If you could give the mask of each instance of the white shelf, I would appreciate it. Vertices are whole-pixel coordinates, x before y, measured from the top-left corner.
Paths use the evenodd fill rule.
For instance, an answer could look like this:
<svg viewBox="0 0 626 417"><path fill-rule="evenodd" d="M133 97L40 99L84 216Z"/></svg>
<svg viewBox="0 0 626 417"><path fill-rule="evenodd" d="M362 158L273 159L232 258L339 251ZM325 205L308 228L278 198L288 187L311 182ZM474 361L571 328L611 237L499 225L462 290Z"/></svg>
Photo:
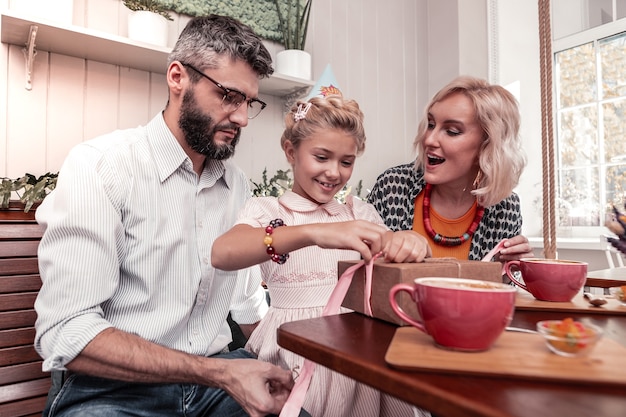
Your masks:
<svg viewBox="0 0 626 417"><path fill-rule="evenodd" d="M313 81L298 78L275 72L270 78L260 79L259 89L261 93L263 93L281 97L290 95L303 89L308 89L316 83Z"/></svg>
<svg viewBox="0 0 626 417"><path fill-rule="evenodd" d="M37 26L37 33L35 43L35 50L50 52L157 73L164 74L167 68L167 57L171 49L166 47L139 42L120 36L71 25L65 25L43 19L25 16L9 11L2 11L1 20L1 42L22 46L26 46L31 26ZM276 96L285 96L314 85L313 81L301 79L276 73L271 77L260 81L260 92Z"/></svg>

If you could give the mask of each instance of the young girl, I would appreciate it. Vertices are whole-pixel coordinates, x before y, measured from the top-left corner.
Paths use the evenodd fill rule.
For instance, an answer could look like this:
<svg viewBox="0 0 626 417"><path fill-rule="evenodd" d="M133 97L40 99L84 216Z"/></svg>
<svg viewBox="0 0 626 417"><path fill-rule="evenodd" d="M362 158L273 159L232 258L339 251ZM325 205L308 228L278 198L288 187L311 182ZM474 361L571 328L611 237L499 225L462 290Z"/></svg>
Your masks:
<svg viewBox="0 0 626 417"><path fill-rule="evenodd" d="M239 269L259 263L270 294L271 304L269 311L252 334L245 347L262 359L298 373L302 368L304 358L277 346L276 329L283 323L320 316L338 279L337 265L339 260L371 259L373 255L383 250L386 260L397 262L418 262L430 253L424 237L413 231L390 232L385 226L373 206L349 196L345 205L333 199L350 179L356 157L364 151L365 142L362 113L356 101L344 100L339 94L323 98L315 97L306 102L298 102L285 117L286 127L281 139L281 145L292 168L294 179L293 188L280 197L260 197L250 199L240 213L237 224L213 243L212 262L214 267L227 270ZM308 390L304 407L312 416L364 417L371 416L414 416L413 407L318 365Z"/></svg>

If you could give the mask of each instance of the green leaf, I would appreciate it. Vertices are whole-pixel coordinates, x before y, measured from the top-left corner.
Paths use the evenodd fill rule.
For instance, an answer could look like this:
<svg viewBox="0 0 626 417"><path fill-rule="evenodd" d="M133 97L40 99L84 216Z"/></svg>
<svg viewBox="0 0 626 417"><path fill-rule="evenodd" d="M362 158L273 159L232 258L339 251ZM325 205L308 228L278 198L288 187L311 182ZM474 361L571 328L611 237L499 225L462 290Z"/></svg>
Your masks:
<svg viewBox="0 0 626 417"><path fill-rule="evenodd" d="M276 197L280 197L285 191L290 190L293 186L293 180L291 177L291 170L277 170L275 174L270 178L268 180L267 168L263 169L261 182L257 183L251 180L250 181L254 186L251 191L252 196L257 197L269 196ZM339 202L344 203L349 195L352 195L353 187L347 184L334 196ZM359 198L361 198L362 187L362 180L359 180L355 189L354 195Z"/></svg>
<svg viewBox="0 0 626 417"><path fill-rule="evenodd" d="M295 49L304 50L306 39L311 8L312 4L312 0L274 0L274 3L279 23L279 29L282 34L282 43L286 49Z"/></svg>
<svg viewBox="0 0 626 417"><path fill-rule="evenodd" d="M55 188L58 174L49 172L37 178L33 175L28 173L18 179L1 178L0 189L0 203L1 208L8 208L12 193L15 193L18 197L25 205L25 212L28 212L33 205L40 202Z"/></svg>

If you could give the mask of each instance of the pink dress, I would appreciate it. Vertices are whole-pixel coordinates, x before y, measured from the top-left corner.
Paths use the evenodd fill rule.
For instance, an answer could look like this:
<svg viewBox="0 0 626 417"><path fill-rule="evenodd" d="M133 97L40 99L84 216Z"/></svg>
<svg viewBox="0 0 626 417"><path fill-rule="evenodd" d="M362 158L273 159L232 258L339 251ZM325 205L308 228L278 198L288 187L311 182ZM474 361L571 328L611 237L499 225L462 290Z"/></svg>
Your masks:
<svg viewBox="0 0 626 417"><path fill-rule="evenodd" d="M311 318L320 317L338 279L337 265L339 260L357 260L361 258L357 251L325 249L311 246L292 252L285 264L280 265L269 260L260 265L263 277L270 293L271 303L269 310L249 339L246 348L263 360L293 371L295 378L303 364L303 358L277 345L276 330L282 323ZM421 415L421 411L403 402L317 364L303 407L314 417L322 416L329 417L373 417L382 416L397 417ZM254 227L267 226L272 219L281 218L287 226L315 223L327 223L348 221L357 219L368 220L383 226L383 222L373 206L349 196L346 205L333 200L322 206L289 191L278 199L273 197L259 197L249 199L239 215L238 223L248 224Z"/></svg>

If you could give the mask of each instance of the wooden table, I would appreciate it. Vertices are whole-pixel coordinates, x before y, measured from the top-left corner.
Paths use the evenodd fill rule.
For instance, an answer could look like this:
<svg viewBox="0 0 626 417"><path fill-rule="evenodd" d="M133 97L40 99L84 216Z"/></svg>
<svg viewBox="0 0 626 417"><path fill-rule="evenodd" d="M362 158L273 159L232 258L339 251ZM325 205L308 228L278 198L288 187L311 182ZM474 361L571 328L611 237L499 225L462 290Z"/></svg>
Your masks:
<svg viewBox="0 0 626 417"><path fill-rule="evenodd" d="M350 313L286 323L278 329L278 344L285 348L341 373L428 410L438 417L543 417L567 416L572 417L621 417L626 415L626 388L602 386L565 384L507 378L469 376L395 370L387 365L384 358L388 347L395 333L396 326L355 313ZM626 316L592 315L569 314L574 318L593 323L604 328L606 336L626 345ZM527 311L517 311L511 325L532 329L540 319L562 319L562 313Z"/></svg>
<svg viewBox="0 0 626 417"><path fill-rule="evenodd" d="M608 269L589 271L587 275L587 279L585 285L591 287L599 287L604 288L615 287L623 285L626 285L626 267L617 267Z"/></svg>

